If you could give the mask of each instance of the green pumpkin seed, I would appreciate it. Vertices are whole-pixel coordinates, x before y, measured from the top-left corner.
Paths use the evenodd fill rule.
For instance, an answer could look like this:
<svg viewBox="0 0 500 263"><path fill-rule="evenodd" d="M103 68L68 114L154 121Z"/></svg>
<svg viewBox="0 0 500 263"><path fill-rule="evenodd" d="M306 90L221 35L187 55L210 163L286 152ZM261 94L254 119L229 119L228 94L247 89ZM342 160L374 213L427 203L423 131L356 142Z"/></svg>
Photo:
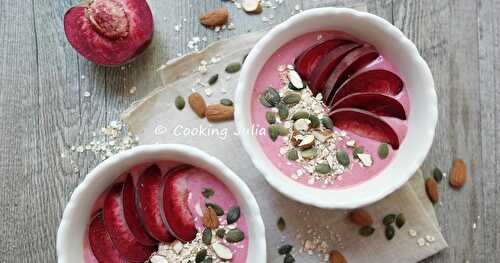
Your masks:
<svg viewBox="0 0 500 263"><path fill-rule="evenodd" d="M368 237L372 235L375 231L375 229L371 226L366 226L361 228L360 228L358 232L360 236Z"/></svg>
<svg viewBox="0 0 500 263"><path fill-rule="evenodd" d="M217 81L219 77L219 76L220 75L216 74L212 76L211 76L208 81L209 86L210 85L214 85Z"/></svg>
<svg viewBox="0 0 500 263"><path fill-rule="evenodd" d="M282 102L280 102L277 106L278 110L278 114L281 120L283 121L287 119L289 115L289 110L288 105Z"/></svg>
<svg viewBox="0 0 500 263"><path fill-rule="evenodd" d="M207 245L210 245L211 244L212 236L212 232L209 228L205 228L202 233L202 242Z"/></svg>
<svg viewBox="0 0 500 263"><path fill-rule="evenodd" d="M280 136L284 136L288 135L289 131L289 129L283 126L279 125L278 124L279 128L279 134Z"/></svg>
<svg viewBox="0 0 500 263"><path fill-rule="evenodd" d="M259 98L259 100L263 106L268 107L266 108L270 108L274 107L271 103L267 101L264 95L261 95Z"/></svg>
<svg viewBox="0 0 500 263"><path fill-rule="evenodd" d="M308 119L310 114L306 111L300 111L296 112L292 117L292 120L295 121L301 119Z"/></svg>
<svg viewBox="0 0 500 263"><path fill-rule="evenodd" d="M264 92L263 94L262 94L265 100L273 107L277 106L281 99L279 94L276 90L271 87L268 87Z"/></svg>
<svg viewBox="0 0 500 263"><path fill-rule="evenodd" d="M395 228L391 225L387 225L385 231L385 235L387 239L388 240L392 240L394 238L395 234Z"/></svg>
<svg viewBox="0 0 500 263"><path fill-rule="evenodd" d="M227 215L227 224L232 224L236 222L240 217L240 207L236 206L229 209Z"/></svg>
<svg viewBox="0 0 500 263"><path fill-rule="evenodd" d="M316 115L312 114L309 117L310 122L311 120L311 127L314 128L318 128L320 125L321 124L319 119Z"/></svg>
<svg viewBox="0 0 500 263"><path fill-rule="evenodd" d="M225 98L224 98L220 100L220 104L224 105L225 106L233 106L234 104L232 100Z"/></svg>
<svg viewBox="0 0 500 263"><path fill-rule="evenodd" d="M394 223L396 219L396 215L394 214L390 214L386 215L383 219L383 224L386 225L390 225Z"/></svg>
<svg viewBox="0 0 500 263"><path fill-rule="evenodd" d="M321 163L317 164L315 168L315 172L322 174L326 174L330 172L331 172L331 168L328 163Z"/></svg>
<svg viewBox="0 0 500 263"><path fill-rule="evenodd" d="M396 217L396 225L398 228L402 228L405 224L406 220L404 215L405 214L401 213Z"/></svg>
<svg viewBox="0 0 500 263"><path fill-rule="evenodd" d="M282 232L283 231L284 231L286 227L286 223L284 219L281 217L279 217L277 221L277 226L278 230Z"/></svg>
<svg viewBox="0 0 500 263"><path fill-rule="evenodd" d="M287 254L285 257L283 262L286 263L294 263L295 261L294 257L290 254Z"/></svg>
<svg viewBox="0 0 500 263"><path fill-rule="evenodd" d="M282 99L284 103L285 103L289 105L294 105L300 102L301 98L301 94L293 92L294 93L289 93Z"/></svg>
<svg viewBox="0 0 500 263"><path fill-rule="evenodd" d="M181 96L177 96L175 100L175 105L178 110L183 110L186 104L185 99Z"/></svg>
<svg viewBox="0 0 500 263"><path fill-rule="evenodd" d="M202 195L206 198L208 199L209 198L215 194L214 190L210 188L204 188L202 192Z"/></svg>
<svg viewBox="0 0 500 263"><path fill-rule="evenodd" d="M207 256L207 250L205 249L201 249L203 250L198 251L198 253L197 253L195 258L195 262L198 263L202 262Z"/></svg>
<svg viewBox="0 0 500 263"><path fill-rule="evenodd" d="M312 159L318 154L318 150L315 148L311 148L307 149L303 151L301 151L301 154L304 159Z"/></svg>
<svg viewBox="0 0 500 263"><path fill-rule="evenodd" d="M334 124L333 126L333 121L328 117L326 116L321 119L321 121L322 125L327 129L333 130Z"/></svg>
<svg viewBox="0 0 500 263"><path fill-rule="evenodd" d="M232 229L228 231L225 236L225 240L230 243L236 243L241 241L245 238L244 234L241 230L237 229Z"/></svg>
<svg viewBox="0 0 500 263"><path fill-rule="evenodd" d="M287 152L287 156L288 160L293 161L297 160L299 158L298 153L298 151L294 149L291 150Z"/></svg>
<svg viewBox="0 0 500 263"><path fill-rule="evenodd" d="M350 161L349 157L345 151L340 150L336 152L336 158L337 160L342 166L347 167L349 166L350 162Z"/></svg>
<svg viewBox="0 0 500 263"><path fill-rule="evenodd" d="M288 244L284 244L286 245L282 245L278 250L278 252L281 256L282 255L290 254L293 248L293 246Z"/></svg>
<svg viewBox="0 0 500 263"><path fill-rule="evenodd" d="M206 203L206 207L208 208L208 207L212 208L215 212L217 216L221 216L224 215L224 211L219 205L212 203Z"/></svg>
<svg viewBox="0 0 500 263"><path fill-rule="evenodd" d="M380 159L384 159L387 158L387 157L389 153L389 148L388 144L382 143L384 144L380 144L378 148L378 154Z"/></svg>
<svg viewBox="0 0 500 263"><path fill-rule="evenodd" d="M241 67L241 64L238 62L234 62L236 63L232 63L228 65L225 69L226 72L231 74L240 71Z"/></svg>
<svg viewBox="0 0 500 263"><path fill-rule="evenodd" d="M222 238L220 239L224 238L226 231L224 229L220 228L216 231L216 233L217 237Z"/></svg>
<svg viewBox="0 0 500 263"><path fill-rule="evenodd" d="M206 259L201 262L202 263L212 263L213 261L214 260L210 257L207 257Z"/></svg>
<svg viewBox="0 0 500 263"><path fill-rule="evenodd" d="M280 130L279 125L270 125L268 128L268 132L270 137L272 141L276 141L280 134Z"/></svg>
<svg viewBox="0 0 500 263"><path fill-rule="evenodd" d="M435 167L433 171L433 176L436 181L437 183L438 181L438 183L442 181L443 175L442 171L437 167Z"/></svg>
<svg viewBox="0 0 500 263"><path fill-rule="evenodd" d="M353 158L355 159L359 159L358 154L363 154L364 152L363 148L357 147L353 150Z"/></svg>
<svg viewBox="0 0 500 263"><path fill-rule="evenodd" d="M266 119L269 124L274 124L276 123L276 119L275 114L274 112L266 112Z"/></svg>

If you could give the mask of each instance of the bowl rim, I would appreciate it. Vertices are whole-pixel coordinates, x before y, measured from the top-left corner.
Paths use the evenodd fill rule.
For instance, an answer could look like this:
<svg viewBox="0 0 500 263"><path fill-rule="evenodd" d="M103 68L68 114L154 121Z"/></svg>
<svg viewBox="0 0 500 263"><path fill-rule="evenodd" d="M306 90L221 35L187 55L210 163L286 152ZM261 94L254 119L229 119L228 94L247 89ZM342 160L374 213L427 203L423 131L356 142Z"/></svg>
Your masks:
<svg viewBox="0 0 500 263"><path fill-rule="evenodd" d="M252 49L248 55L241 71L235 95L235 120L237 129L240 134L240 139L244 147L254 164L271 186L289 198L305 204L327 209L353 209L368 205L382 199L398 189L407 182L424 161L432 145L438 118L437 97L431 72L426 62L421 56L414 43L405 36L400 30L384 19L373 14L359 11L349 8L324 7L307 10L295 15L273 28L262 37ZM279 36L290 30L291 26L296 25L303 20L314 17L318 19L336 15L346 15L356 19L362 20L383 31L392 40L396 41L395 45L399 45L405 50L407 55L420 71L424 78L422 82L427 84L422 92L428 97L428 106L426 119L427 129L421 132L426 136L420 143L420 151L414 155L410 165L400 171L401 176L395 179L392 184L378 187L371 196L364 195L351 196L351 200L341 200L333 198L325 198L323 192L327 191L339 193L349 191L344 189L327 190L319 188L315 188L313 193L306 194L298 190L307 191L312 187L293 181L293 183L284 182L283 178L288 177L275 167L270 162L260 151L261 146L252 141L252 135L244 132L249 121L245 114L251 110L250 102L251 98L246 92L253 89L255 75L249 72L252 65L258 61L267 60L260 57L261 52ZM374 178L348 188L354 189L368 182L373 181ZM390 165L380 172L384 174ZM302 34L294 33L296 38ZM403 144L408 140L404 139Z"/></svg>
<svg viewBox="0 0 500 263"><path fill-rule="evenodd" d="M72 229L72 222L78 209L83 205L78 201L87 195L91 188L96 184L99 177L113 177L113 181L124 172L136 165L147 162L140 158L145 157L158 156L171 154L178 154L182 156L185 163L197 162L205 166L210 166L211 173L226 184L228 182L232 184L231 187L236 187L230 191L237 197L239 204L245 210L250 239L248 249L248 253L256 256L252 258L252 262L266 262L266 248L265 227L257 201L246 183L220 160L197 148L191 146L180 144L155 144L153 145L142 145L119 153L107 159L94 168L74 190L69 201L64 210L57 233L56 250L59 263L76 262L68 245L75 241L71 233ZM107 173L111 168L120 166L122 162L128 161L136 164L131 164L125 168L120 168L122 173ZM149 159L149 161L163 160L160 156L157 160ZM94 203L98 196L94 196L96 197L90 202ZM88 224L90 217L84 221ZM81 246L83 249L83 240L78 242L82 242ZM247 257L247 262L249 262L250 257ZM82 258L81 262L85 262Z"/></svg>

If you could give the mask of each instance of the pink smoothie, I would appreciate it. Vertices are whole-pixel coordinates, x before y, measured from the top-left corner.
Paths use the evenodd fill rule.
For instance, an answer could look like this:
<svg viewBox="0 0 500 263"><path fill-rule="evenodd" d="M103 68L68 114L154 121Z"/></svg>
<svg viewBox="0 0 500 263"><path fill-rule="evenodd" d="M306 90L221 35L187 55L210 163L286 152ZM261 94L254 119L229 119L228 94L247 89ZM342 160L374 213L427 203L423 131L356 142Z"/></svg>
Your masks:
<svg viewBox="0 0 500 263"><path fill-rule="evenodd" d="M237 200L233 193L223 183L210 173L204 171L196 176L192 175L188 178L188 188L190 192L188 200L190 210L194 218L196 227L199 233L205 229L202 222L203 213L201 212L207 202L216 204L223 208L226 214L230 207L238 206ZM235 224L245 235L245 240L234 244L227 243L223 244L232 250L233 258L230 262L241 263L246 262L249 236L248 231L248 227L246 217L241 210L241 216ZM85 262L92 263L98 263L91 250L87 234L84 239L84 256ZM148 167L153 163L148 163L136 166L130 170L130 174L133 176L134 182L137 182L139 175ZM182 164L176 162L168 161L159 161L155 162L161 169L164 175L168 170ZM92 218L103 206L104 200L108 191L107 189L101 195L95 203L92 210ZM215 194L208 199L205 198L202 193L205 188L213 189ZM127 174L123 174L114 182L116 183L124 181ZM225 216L223 216L224 221L220 223L225 224Z"/></svg>
<svg viewBox="0 0 500 263"><path fill-rule="evenodd" d="M293 65L295 59L302 51L326 38L335 37L339 37L345 39L350 39L362 42L342 32L331 31L309 33L299 37L289 42L280 48L268 59L257 77L252 94L252 102L251 106L253 125L263 127L268 127L265 115L269 108L264 107L259 101L259 97L267 87L271 86L278 90L281 88L281 82L279 74L277 70L280 65ZM293 179L303 184L308 185L313 187L339 189L353 186L366 181L380 173L394 158L397 152L391 149L388 157L383 160L378 157L377 150L380 142L356 135L347 131L347 137L336 145L352 156L352 148L346 147L345 142L350 139L354 139L363 148L365 153L371 154L373 161L373 165L369 167L363 167L358 163L351 161L350 165L334 184L325 184L318 182L310 183L308 175L297 177L293 177ZM267 156L272 163L285 174L291 177L299 169L301 169L301 164L289 160L284 156L280 154L280 148L285 145L284 141L279 137L274 143L267 134L256 135L260 145ZM382 117L393 127L402 142L407 132L407 121L402 120L390 117ZM400 76L404 80L398 70L381 54L375 61L365 67L367 68L381 68L389 70ZM408 92L404 86L403 91L395 97L403 106L408 117L410 110Z"/></svg>

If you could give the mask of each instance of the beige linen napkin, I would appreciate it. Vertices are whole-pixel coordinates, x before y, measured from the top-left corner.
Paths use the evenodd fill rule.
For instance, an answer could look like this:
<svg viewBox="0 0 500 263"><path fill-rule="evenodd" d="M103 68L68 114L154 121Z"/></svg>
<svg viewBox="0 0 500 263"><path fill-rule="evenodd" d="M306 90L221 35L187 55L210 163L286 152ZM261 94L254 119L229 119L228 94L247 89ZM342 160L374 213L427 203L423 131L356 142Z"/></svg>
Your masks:
<svg viewBox="0 0 500 263"><path fill-rule="evenodd" d="M171 61L159 69L164 86L154 91L148 96L132 105L122 116L132 132L137 135L141 144L170 143L180 143L195 146L219 158L248 184L259 204L266 227L268 262L283 262L283 257L277 254L277 248L286 243L294 245L294 254L297 262L320 262L326 259L325 253L333 249L338 249L346 256L349 262L369 263L378 262L417 262L434 254L447 247L439 228L432 204L426 198L421 170L417 173L410 182L385 199L367 208L374 218L376 231L370 238L362 237L357 234L358 229L345 219L348 211L318 209L295 202L285 197L270 187L248 157L235 133L234 122L215 124L208 123L205 119L199 119L188 106L182 111L178 111L173 104L176 96L181 95L186 98L194 89L203 94L208 103L217 103L222 98L232 98L239 74L225 74L224 69L229 63L241 61L262 35L261 31L214 43L201 52L188 55ZM394 240L387 241L384 234L384 228L381 222L384 216L390 213L404 213L406 217L406 225L397 231ZM286 230L280 233L276 226L276 220L281 216L286 220ZM209 78L217 72L219 79L214 86L205 85ZM311 256L308 252L309 248L313 251ZM416 236L408 234L413 231Z"/></svg>

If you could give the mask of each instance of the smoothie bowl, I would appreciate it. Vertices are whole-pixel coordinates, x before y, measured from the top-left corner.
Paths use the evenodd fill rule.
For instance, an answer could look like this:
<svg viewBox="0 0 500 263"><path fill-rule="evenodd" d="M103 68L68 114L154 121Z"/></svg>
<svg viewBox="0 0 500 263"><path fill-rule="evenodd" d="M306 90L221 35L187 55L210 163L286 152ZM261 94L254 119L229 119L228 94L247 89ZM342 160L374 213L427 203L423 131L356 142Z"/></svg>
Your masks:
<svg viewBox="0 0 500 263"><path fill-rule="evenodd" d="M194 262L266 262L266 247L264 226L257 203L247 186L234 173L218 160L201 151L191 147L182 145L152 145L138 147L116 155L107 160L94 169L75 190L64 212L58 232L57 243L58 262L177 262L181 263Z"/></svg>
<svg viewBox="0 0 500 263"><path fill-rule="evenodd" d="M236 123L243 144L256 166L274 188L291 198L300 202L324 208L354 208L366 205L381 199L402 186L420 166L432 145L437 118L437 100L432 76L426 63L420 56L415 46L399 30L383 19L371 14L344 8L320 8L302 12L274 28L263 37L252 50L244 63L236 94Z"/></svg>

